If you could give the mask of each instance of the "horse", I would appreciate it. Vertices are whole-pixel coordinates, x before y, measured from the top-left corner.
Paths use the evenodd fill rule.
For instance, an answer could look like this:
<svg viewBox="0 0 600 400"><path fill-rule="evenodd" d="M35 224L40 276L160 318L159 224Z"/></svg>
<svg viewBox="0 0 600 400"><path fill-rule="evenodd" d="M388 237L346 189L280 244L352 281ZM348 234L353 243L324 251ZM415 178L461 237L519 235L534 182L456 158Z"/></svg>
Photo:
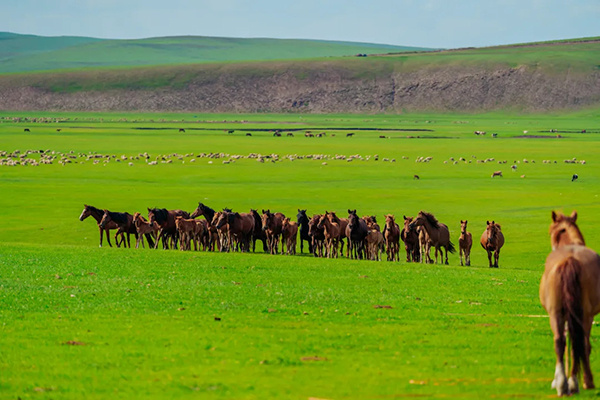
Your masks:
<svg viewBox="0 0 600 400"><path fill-rule="evenodd" d="M175 223L175 219L178 215L189 220L190 216L188 212L178 209L172 210L153 208L148 208L148 218L151 225L155 220L160 228L159 235L155 244L156 249L161 238L163 242L163 249L168 249L167 237L170 237L174 248L177 249L178 233L177 228Z"/></svg>
<svg viewBox="0 0 600 400"><path fill-rule="evenodd" d="M323 229L325 238L326 254L327 258L338 258L338 247L340 238L341 230L339 223L332 221L329 216L330 215L327 210L319 219L317 224L317 228Z"/></svg>
<svg viewBox="0 0 600 400"><path fill-rule="evenodd" d="M271 213L269 209L265 210L263 208L261 217L262 225L262 230L266 233L269 250L270 254L278 254L278 248L277 248L282 227L283 220L286 218L285 215L279 212L275 213Z"/></svg>
<svg viewBox="0 0 600 400"><path fill-rule="evenodd" d="M435 247L435 252L436 264L438 261L438 251L442 256L442 252L441 248L444 247L445 253L445 264L448 265L448 252L452 253L456 252L454 246L450 239L449 229L446 224L441 223L430 213L420 211L417 216L410 225L411 229L413 227L422 226L426 232L432 245Z"/></svg>
<svg viewBox="0 0 600 400"><path fill-rule="evenodd" d="M318 222L322 215L316 213L310 220L308 224L309 228L309 235L311 239L312 252L315 257L323 257L323 248L325 240L324 228L318 228Z"/></svg>
<svg viewBox="0 0 600 400"><path fill-rule="evenodd" d="M348 209L348 220L349 222L346 229L346 235L349 239L348 252L351 258L356 259L360 259L364 258L365 250L365 239L369 231L367 224L365 220L357 216L356 209L352 210Z"/></svg>
<svg viewBox="0 0 600 400"><path fill-rule="evenodd" d="M284 218L282 225L282 252L283 250L283 244L284 242L287 249L287 255L296 255L296 245L297 239L298 225L296 222L292 221L288 218Z"/></svg>
<svg viewBox="0 0 600 400"><path fill-rule="evenodd" d="M126 238L127 240L127 247L130 247L130 234L134 234L137 242L138 234L135 226L133 223L133 217L130 213L112 212L105 210L101 221L99 225L100 228L104 229L109 223L113 222L117 224L118 228L117 232L115 235L115 241L117 235L121 234L122 235L127 234ZM125 239L123 238L121 242L125 246ZM120 247L118 242L116 247Z"/></svg>
<svg viewBox="0 0 600 400"><path fill-rule="evenodd" d="M180 216L175 216L175 222L176 226L180 239L180 250L191 250L191 243L195 244L194 245L194 251L198 250L199 246L199 242L201 237L203 233L203 224L196 220L192 218L187 219Z"/></svg>
<svg viewBox="0 0 600 400"><path fill-rule="evenodd" d="M541 303L548 313L554 338L554 347L557 359L552 387L556 389L558 396L573 394L579 392L578 376L581 366L583 366L583 385L587 390L595 387L589 359L591 350L590 335L594 316L600 312L600 256L594 251L588 248L576 223L577 214L574 210L570 217L553 211L550 232L552 251L548 256L545 263L545 270L541 279L539 294ZM567 330L571 343L572 362L570 375L567 381L565 361L566 335Z"/></svg>
<svg viewBox="0 0 600 400"><path fill-rule="evenodd" d="M400 231L399 225L395 221L394 215L389 214L385 215L386 221L384 229L384 236L386 245L387 261L399 261L399 253Z"/></svg>
<svg viewBox="0 0 600 400"><path fill-rule="evenodd" d="M203 215L208 222L210 223L213 219L216 212L211 208L207 206L200 202L197 207L190 216L190 218L196 218Z"/></svg>
<svg viewBox="0 0 600 400"><path fill-rule="evenodd" d="M309 229L308 222L309 224L309 219L306 213L307 210L305 208L304 210L298 209L297 219L297 223L299 227L300 235L300 240L301 254L303 251L303 242L306 241L308 242L309 253L312 253L312 243L311 238L309 235Z"/></svg>
<svg viewBox="0 0 600 400"><path fill-rule="evenodd" d="M498 268L498 263L500 250L504 244L504 237L502 233L500 225L493 222L487 221L487 228L483 233L481 237L480 242L482 246L487 252L489 263L489 267L492 268L493 267ZM494 262L492 265L492 252L494 255Z"/></svg>
<svg viewBox="0 0 600 400"><path fill-rule="evenodd" d="M494 171L491 176L493 178L497 176L502 177L503 177L502 171Z"/></svg>
<svg viewBox="0 0 600 400"><path fill-rule="evenodd" d="M336 213L332 211L329 214L330 221L339 224L340 228L340 235L339 239L340 249L340 255L343 255L344 245L344 240L342 240L346 238L346 228L348 224L348 219L346 218L339 218L336 214Z"/></svg>
<svg viewBox="0 0 600 400"><path fill-rule="evenodd" d="M405 243L406 259L407 262L418 262L421 260L421 256L420 252L421 248L419 241L419 234L416 228L410 228L410 225L415 217L409 217L403 216L404 220L403 228L400 233L400 239Z"/></svg>
<svg viewBox="0 0 600 400"><path fill-rule="evenodd" d="M105 232L107 241L110 247L112 247L110 240L109 231L112 229L119 229L118 225L114 222L109 223L105 224L104 228L100 228L100 223L104 214L104 210L99 209L93 206L84 204L84 208L79 218L80 221L84 221L87 217L92 216L96 221L98 225L100 234L100 238L99 247L102 247L103 237L103 232ZM119 246L119 242L116 242L117 246ZM125 239L122 237L123 241Z"/></svg>
<svg viewBox="0 0 600 400"><path fill-rule="evenodd" d="M384 244L384 236L380 231L376 230L369 230L365 238L366 250L366 254L365 258L375 261L381 261L380 253Z"/></svg>
<svg viewBox="0 0 600 400"><path fill-rule="evenodd" d="M460 256L461 266L463 266L463 256L464 254L465 262L466 266L470 266L470 253L472 245L472 237L471 233L467 231L467 226L468 220L461 220L461 234L458 241L459 245L459 252Z"/></svg>
<svg viewBox="0 0 600 400"><path fill-rule="evenodd" d="M159 229L158 224L150 224L139 212L135 212L133 216L133 223L135 226L138 236L136 243L136 248L140 248L139 247L140 240L144 248L144 241L143 239L145 235L149 245L149 249L154 247L154 241L157 237Z"/></svg>
<svg viewBox="0 0 600 400"><path fill-rule="evenodd" d="M379 224L377 223L376 216L364 216L362 219L365 221L369 229L372 230L381 231Z"/></svg>
<svg viewBox="0 0 600 400"><path fill-rule="evenodd" d="M241 214L236 212L224 211L216 224L217 229L220 229L224 224L228 225L229 242L232 243L235 241L239 244L240 251L245 252L249 251L250 242L255 226L255 217L250 213L243 213Z"/></svg>

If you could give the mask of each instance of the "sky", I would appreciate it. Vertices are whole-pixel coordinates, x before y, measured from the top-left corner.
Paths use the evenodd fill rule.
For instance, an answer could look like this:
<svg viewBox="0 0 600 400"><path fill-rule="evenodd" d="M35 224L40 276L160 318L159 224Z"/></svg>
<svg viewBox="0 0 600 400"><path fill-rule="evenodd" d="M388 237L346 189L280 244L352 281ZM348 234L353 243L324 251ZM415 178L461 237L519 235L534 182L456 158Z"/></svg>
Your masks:
<svg viewBox="0 0 600 400"><path fill-rule="evenodd" d="M114 39L132 39L153 37L186 35L255 38L284 38L334 40L435 48L476 47L595 36L600 36L600 0L322 0L2 0L2 19L0 31L47 36L83 36Z"/></svg>

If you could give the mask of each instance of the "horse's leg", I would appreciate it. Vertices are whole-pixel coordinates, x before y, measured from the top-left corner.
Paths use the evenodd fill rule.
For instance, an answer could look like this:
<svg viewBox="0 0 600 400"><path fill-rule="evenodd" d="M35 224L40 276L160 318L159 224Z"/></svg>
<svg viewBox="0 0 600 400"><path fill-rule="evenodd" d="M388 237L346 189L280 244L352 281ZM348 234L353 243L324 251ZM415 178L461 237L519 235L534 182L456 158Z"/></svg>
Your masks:
<svg viewBox="0 0 600 400"><path fill-rule="evenodd" d="M554 334L554 346L557 359L555 370L555 375L551 387L556 389L558 396L568 395L569 391L567 379L565 372L564 357L566 344L565 329L565 322L563 317L560 312L555 311L550 316L550 322L552 330Z"/></svg>
<svg viewBox="0 0 600 400"><path fill-rule="evenodd" d="M590 366L590 359L589 361L591 351L590 336L591 330L593 323L593 317L588 317L584 319L584 324L585 350L585 355L582 361L584 371L583 384L585 389L590 389L595 388L593 377Z"/></svg>
<svg viewBox="0 0 600 400"><path fill-rule="evenodd" d="M494 267L497 268L499 267L499 256L500 250L499 248L495 251L494 256Z"/></svg>
<svg viewBox="0 0 600 400"><path fill-rule="evenodd" d="M492 252L489 250L487 250L488 259L489 263L489 267L491 268L493 267L492 262Z"/></svg>
<svg viewBox="0 0 600 400"><path fill-rule="evenodd" d="M449 265L448 256L448 246L446 246L444 247L445 253L445 265Z"/></svg>
<svg viewBox="0 0 600 400"><path fill-rule="evenodd" d="M99 228L100 236L100 240L99 245L100 249L102 247L103 235L103 229L101 228Z"/></svg>
<svg viewBox="0 0 600 400"><path fill-rule="evenodd" d="M107 241L109 245L109 247L113 247L112 246L110 239L109 229L105 229L104 231L105 231Z"/></svg>

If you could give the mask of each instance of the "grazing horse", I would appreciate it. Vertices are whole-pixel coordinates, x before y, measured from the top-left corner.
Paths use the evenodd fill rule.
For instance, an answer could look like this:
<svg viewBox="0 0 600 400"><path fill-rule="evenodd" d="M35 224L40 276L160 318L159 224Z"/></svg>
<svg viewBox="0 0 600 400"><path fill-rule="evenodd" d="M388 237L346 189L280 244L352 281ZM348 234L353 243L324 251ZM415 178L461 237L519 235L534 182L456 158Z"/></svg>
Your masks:
<svg viewBox="0 0 600 400"><path fill-rule="evenodd" d="M303 241L307 241L308 245L309 253L312 253L312 243L311 238L309 235L309 229L308 222L309 224L309 219L306 213L306 209L303 210L299 209L298 208L297 221L299 227L300 235L300 240L301 254L303 251Z"/></svg>
<svg viewBox="0 0 600 400"><path fill-rule="evenodd" d="M250 212L254 219L254 227L252 235L252 251L255 252L256 241L261 240L263 244L263 250L265 253L268 252L267 241L266 233L262 229L262 222L261 217L255 209L251 209Z"/></svg>
<svg viewBox="0 0 600 400"><path fill-rule="evenodd" d="M470 266L470 253L472 245L472 237L471 233L467 231L467 226L468 220L461 220L461 234L459 238L459 252L460 256L461 266L463 266L463 256L464 254L465 262L466 266Z"/></svg>
<svg viewBox="0 0 600 400"><path fill-rule="evenodd" d="M100 228L104 229L106 225L112 222L116 223L118 227L117 233L115 235L115 241L117 235L121 234L122 235L127 234L126 238L127 240L127 247L130 247L130 234L134 234L137 242L138 235L136 228L133 222L133 216L128 213L112 212L105 210L101 221L99 225ZM124 238L122 242L124 245ZM119 246L118 242L117 244L118 248Z"/></svg>
<svg viewBox="0 0 600 400"><path fill-rule="evenodd" d="M317 224L317 228L323 229L325 238L326 254L327 258L338 258L338 246L340 238L341 232L341 228L339 224L331 219L328 210L319 219Z"/></svg>
<svg viewBox="0 0 600 400"><path fill-rule="evenodd" d="M133 218L133 223L135 226L138 236L136 243L136 248L140 248L139 247L140 240L144 248L144 241L143 239L145 235L149 245L149 249L154 247L154 241L157 237L159 229L158 224L150 224L139 212L135 212Z"/></svg>
<svg viewBox="0 0 600 400"><path fill-rule="evenodd" d="M104 214L104 210L102 210L90 205L84 205L84 208L79 218L80 221L84 221L87 217L92 216L96 221L98 225L100 234L100 240L99 247L102 247L103 236L103 232L105 232L107 241L110 247L112 247L110 240L109 231L112 229L119 229L118 225L114 222L109 223L105 224L104 228L100 228L100 223ZM117 242L117 246L119 246L119 242Z"/></svg>
<svg viewBox="0 0 600 400"><path fill-rule="evenodd" d="M349 222L346 229L346 235L349 239L348 248L348 252L353 259L361 259L365 257L365 240L368 233L369 229L365 220L357 216L356 209L354 210L348 210L348 220Z"/></svg>
<svg viewBox="0 0 600 400"><path fill-rule="evenodd" d="M318 228L318 224L320 219L322 215L316 213L310 220L308 224L309 228L309 235L311 239L310 243L311 243L313 255L316 257L323 257L323 250L325 238L324 228Z"/></svg>
<svg viewBox="0 0 600 400"><path fill-rule="evenodd" d="M292 221L288 218L284 218L282 225L282 251L284 242L287 249L287 255L296 255L296 245L297 239L298 225L296 222Z"/></svg>
<svg viewBox="0 0 600 400"><path fill-rule="evenodd" d="M541 303L548 313L554 338L554 347L557 359L554 379L551 386L557 390L558 397L579 392L578 376L581 366L583 367L583 379L584 389L595 388L589 360L591 350L590 335L594 316L600 312L600 256L594 251L585 246L583 237L576 223L577 214L574 210L570 217L553 211L550 232L552 251L548 256L545 263L545 270L541 280L539 294ZM571 356L572 362L570 375L567 381L565 359L566 338L565 331L567 331L571 342Z"/></svg>
<svg viewBox="0 0 600 400"><path fill-rule="evenodd" d="M174 248L177 249L178 233L177 228L175 223L175 219L178 215L189 220L190 216L186 211L176 209L178 210L172 210L153 208L148 208L148 218L151 225L155 220L160 228L159 235L155 244L156 249L160 240L162 239L163 245L163 249L168 249L167 237L171 238Z"/></svg>
<svg viewBox="0 0 600 400"><path fill-rule="evenodd" d="M399 253L400 231L399 225L395 221L394 215L389 214L385 215L386 221L384 229L384 236L386 245L387 261L399 261Z"/></svg>
<svg viewBox="0 0 600 400"><path fill-rule="evenodd" d="M489 263L489 267L492 268L493 267L498 268L498 263L500 250L504 244L504 237L502 233L500 225L493 222L487 221L487 228L483 233L481 237L480 242L482 246L487 252ZM494 262L492 265L492 252L494 255Z"/></svg>
<svg viewBox="0 0 600 400"><path fill-rule="evenodd" d="M400 236L405 245L406 257L406 262L418 262L421 260L421 256L420 252L421 248L419 241L419 234L416 228L410 228L410 224L411 224L414 218L410 217L403 216L404 220L404 224L400 234Z"/></svg>
<svg viewBox="0 0 600 400"><path fill-rule="evenodd" d="M281 233L283 220L286 218L285 215L279 212L275 213L271 213L268 209L266 210L262 210L262 215L261 219L262 223L262 230L266 233L268 246L270 254L278 254L278 244Z"/></svg>
<svg viewBox="0 0 600 400"><path fill-rule="evenodd" d="M450 240L450 236L448 226L440 222L430 213L420 211L417 216L410 225L410 227L422 226L429 237L429 240L435 248L435 252L436 264L438 261L438 251L441 257L442 256L442 252L441 248L444 247L445 253L445 264L448 265L448 252L454 253L455 249L453 244Z"/></svg>

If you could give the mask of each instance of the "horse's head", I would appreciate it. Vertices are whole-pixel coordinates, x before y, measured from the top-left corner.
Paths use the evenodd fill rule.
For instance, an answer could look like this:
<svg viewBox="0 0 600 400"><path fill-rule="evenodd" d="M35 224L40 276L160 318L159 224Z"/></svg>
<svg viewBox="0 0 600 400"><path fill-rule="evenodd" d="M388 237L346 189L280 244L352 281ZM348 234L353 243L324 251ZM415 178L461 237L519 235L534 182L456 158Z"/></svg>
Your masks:
<svg viewBox="0 0 600 400"><path fill-rule="evenodd" d="M180 216L176 216L175 219L175 224L177 229L179 230L183 219L184 218Z"/></svg>
<svg viewBox="0 0 600 400"><path fill-rule="evenodd" d="M148 220L151 225L152 225L156 222L155 209L152 209L148 208Z"/></svg>
<svg viewBox="0 0 600 400"><path fill-rule="evenodd" d="M309 231L308 230L309 235L314 236L319 228L318 229L318 224L320 219L323 215L315 214L310 220L308 223Z"/></svg>
<svg viewBox="0 0 600 400"><path fill-rule="evenodd" d="M327 219L328 221L328 213L326 210L325 214L321 215L319 219L318 220L317 227L318 229L322 229L324 228L324 224Z"/></svg>
<svg viewBox="0 0 600 400"><path fill-rule="evenodd" d="M388 214L386 215L385 216L385 225L388 229L392 229L394 227L395 223L395 219L394 215Z"/></svg>
<svg viewBox="0 0 600 400"><path fill-rule="evenodd" d="M220 218L223 213L224 212L218 211L220 212L216 212L213 217L211 222L210 223L211 225L216 227L217 224Z"/></svg>
<svg viewBox="0 0 600 400"><path fill-rule="evenodd" d="M303 210L299 209L298 208L297 221L299 224L308 222L308 217L306 214L307 209Z"/></svg>
<svg viewBox="0 0 600 400"><path fill-rule="evenodd" d="M423 212L421 210L417 216L418 217L413 218L409 225L409 228L412 229L416 228L416 227L424 225L425 221L425 216Z"/></svg>
<svg viewBox="0 0 600 400"><path fill-rule="evenodd" d="M576 223L577 219L577 212L573 211L571 215L567 216L560 212L552 211L552 222L550 226L549 233L550 233L552 249L554 250L558 247L563 245L574 244L585 245L584 239Z"/></svg>
<svg viewBox="0 0 600 400"><path fill-rule="evenodd" d="M468 221L466 220L461 220L461 234L466 234L467 232L467 225Z"/></svg>
<svg viewBox="0 0 600 400"><path fill-rule="evenodd" d="M132 222L133 220L134 225L138 225L139 222L142 222L141 218L141 214L139 212L135 212L133 216Z"/></svg>
<svg viewBox="0 0 600 400"><path fill-rule="evenodd" d="M498 233L500 230L500 225L496 224L495 221L487 221L487 226L486 230L487 234L487 242L490 243L494 243L495 240L498 235Z"/></svg>
<svg viewBox="0 0 600 400"><path fill-rule="evenodd" d="M221 213L215 225L217 229L221 229L224 225L229 223L229 216L231 216L233 214L225 211Z"/></svg>
<svg viewBox="0 0 600 400"><path fill-rule="evenodd" d="M195 210L190 216L190 218L195 218L199 216L204 215L204 211L206 206L203 203L199 202L198 206Z"/></svg>
<svg viewBox="0 0 600 400"><path fill-rule="evenodd" d="M267 210L263 210L262 209L263 213L261 217L262 226L262 230L265 231L269 229L273 216L273 215L268 208Z"/></svg>
<svg viewBox="0 0 600 400"><path fill-rule="evenodd" d="M111 218L108 210L104 210L104 213L99 225L100 228L104 229L107 223L108 224L111 220Z"/></svg>
<svg viewBox="0 0 600 400"><path fill-rule="evenodd" d="M290 219L286 217L283 221L282 224L282 229L285 230L290 226Z"/></svg>
<svg viewBox="0 0 600 400"><path fill-rule="evenodd" d="M91 215L91 210L90 206L86 205L84 205L84 208L79 218L80 222L84 220Z"/></svg>

